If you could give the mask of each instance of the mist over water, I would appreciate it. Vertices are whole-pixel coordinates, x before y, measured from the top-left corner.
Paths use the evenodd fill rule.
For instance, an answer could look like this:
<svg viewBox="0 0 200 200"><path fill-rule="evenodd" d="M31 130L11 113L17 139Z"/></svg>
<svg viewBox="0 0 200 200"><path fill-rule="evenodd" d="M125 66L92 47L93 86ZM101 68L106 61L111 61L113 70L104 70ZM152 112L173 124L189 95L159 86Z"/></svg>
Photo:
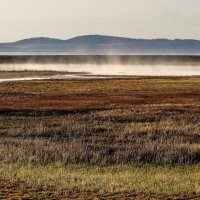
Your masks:
<svg viewBox="0 0 200 200"><path fill-rule="evenodd" d="M200 65L194 65L196 66L188 65L172 65L160 64L155 65L151 64L147 65L134 64L134 65L112 64L36 64L32 63L20 64L2 64L4 63L0 64L0 71L23 71L25 70L30 71L28 70L35 71L60 71L74 73L80 73L91 75L108 75L112 76L117 75L140 76L191 76L200 75Z"/></svg>

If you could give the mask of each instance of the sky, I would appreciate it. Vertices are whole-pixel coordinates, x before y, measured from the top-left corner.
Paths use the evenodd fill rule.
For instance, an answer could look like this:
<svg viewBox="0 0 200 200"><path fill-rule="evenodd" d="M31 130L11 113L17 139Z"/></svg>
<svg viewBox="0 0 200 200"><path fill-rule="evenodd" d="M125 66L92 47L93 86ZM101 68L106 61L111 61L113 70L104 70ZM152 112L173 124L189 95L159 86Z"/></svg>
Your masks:
<svg viewBox="0 0 200 200"><path fill-rule="evenodd" d="M0 42L9 42L16 41L20 39L36 37L48 37L64 39L68 39L77 36L84 35L97 34L149 39L158 38L165 38L174 39L178 38L183 39L200 39L200 0L0 0Z"/></svg>

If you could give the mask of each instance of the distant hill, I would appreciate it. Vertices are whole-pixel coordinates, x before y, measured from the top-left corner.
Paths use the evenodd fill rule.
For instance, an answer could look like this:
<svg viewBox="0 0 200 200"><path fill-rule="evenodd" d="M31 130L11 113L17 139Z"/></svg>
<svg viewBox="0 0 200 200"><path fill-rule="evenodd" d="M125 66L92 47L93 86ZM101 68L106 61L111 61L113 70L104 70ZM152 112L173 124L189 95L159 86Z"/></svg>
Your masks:
<svg viewBox="0 0 200 200"><path fill-rule="evenodd" d="M174 40L162 39L154 39L150 40L146 39L137 39L118 37L98 35L86 35L72 38L67 40L62 40L58 39L39 37L41 38L33 38L22 40L16 42L10 43L0 43L0 52L55 52L59 52L73 54L200 54L200 40L182 40L178 39Z"/></svg>

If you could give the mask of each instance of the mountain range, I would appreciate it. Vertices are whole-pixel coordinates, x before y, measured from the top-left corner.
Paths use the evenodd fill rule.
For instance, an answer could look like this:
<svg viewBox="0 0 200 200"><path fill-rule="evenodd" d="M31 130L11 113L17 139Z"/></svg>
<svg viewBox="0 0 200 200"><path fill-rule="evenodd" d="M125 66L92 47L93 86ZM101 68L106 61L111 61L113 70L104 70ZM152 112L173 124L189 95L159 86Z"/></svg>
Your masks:
<svg viewBox="0 0 200 200"><path fill-rule="evenodd" d="M0 43L0 52L5 52L9 53L18 52L35 52L42 53L46 52L53 53L79 54L116 54L165 54L163 55L170 54L200 54L200 40L184 39L177 39L173 40L165 39L138 39L119 37L100 35L86 35L84 36L80 36L65 40L49 38L42 37L26 39L15 42L9 43Z"/></svg>

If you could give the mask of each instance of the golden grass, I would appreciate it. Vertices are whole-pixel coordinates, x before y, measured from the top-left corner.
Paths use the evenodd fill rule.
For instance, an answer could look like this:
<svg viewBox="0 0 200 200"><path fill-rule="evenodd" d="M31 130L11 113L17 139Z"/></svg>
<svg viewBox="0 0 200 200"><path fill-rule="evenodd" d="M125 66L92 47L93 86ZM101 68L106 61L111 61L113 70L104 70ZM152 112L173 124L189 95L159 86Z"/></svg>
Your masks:
<svg viewBox="0 0 200 200"><path fill-rule="evenodd" d="M193 194L191 193L200 194L200 166L198 165L191 166L173 167L165 166L167 167L157 167L148 165L142 166L136 166L118 165L106 167L81 165L69 165L65 167L60 164L49 165L44 167L40 166L34 167L30 165L23 166L4 164L0 164L0 178L15 181L22 181L34 189L71 192L91 192L104 194L108 194L128 192L140 193L147 194L151 193L168 195Z"/></svg>

